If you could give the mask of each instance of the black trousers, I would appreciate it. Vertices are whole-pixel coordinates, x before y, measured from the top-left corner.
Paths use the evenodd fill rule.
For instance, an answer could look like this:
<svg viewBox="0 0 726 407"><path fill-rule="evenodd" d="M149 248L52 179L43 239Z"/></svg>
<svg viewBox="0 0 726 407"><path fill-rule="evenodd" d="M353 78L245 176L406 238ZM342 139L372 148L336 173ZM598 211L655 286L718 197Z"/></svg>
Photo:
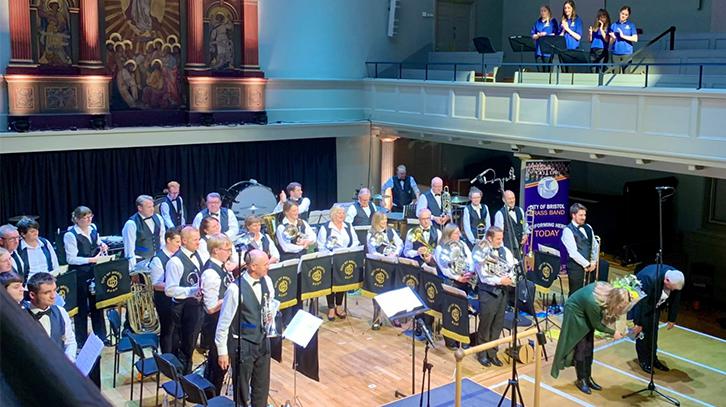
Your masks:
<svg viewBox="0 0 726 407"><path fill-rule="evenodd" d="M590 330L575 346L574 351L574 361L577 377L577 379L586 379L591 377L591 370L593 361L594 347L594 331Z"/></svg>
<svg viewBox="0 0 726 407"><path fill-rule="evenodd" d="M218 313L213 314L211 315L203 311L203 321L201 326L200 337L200 346L202 349L209 350L215 346L214 342L214 338L216 329L216 325L218 320Z"/></svg>
<svg viewBox="0 0 726 407"><path fill-rule="evenodd" d="M566 268L567 270L569 291L568 296L570 296L579 289L583 287L584 285L585 272L583 267L573 261L568 261Z"/></svg>
<svg viewBox="0 0 726 407"><path fill-rule="evenodd" d="M652 325L652 321L649 317L647 321L642 321L642 328L643 338L636 340L635 345L639 362L652 365L651 354L651 346L655 346L656 350L656 361L657 359L657 350L658 328L654 331ZM659 322L660 309L656 309L656 318Z"/></svg>
<svg viewBox="0 0 726 407"><path fill-rule="evenodd" d="M328 308L331 309L335 308L337 306L342 306L344 297L346 293L344 292L339 292L337 293L333 293L326 296L327 304Z"/></svg>
<svg viewBox="0 0 726 407"><path fill-rule="evenodd" d="M479 300L480 304L479 319L479 324L477 332L477 337L478 345L495 340L500 337L503 325L505 308L507 301L506 291L499 286L494 293L484 289L479 289ZM496 357L497 352L497 348L492 348L478 354L479 357L487 356L489 359Z"/></svg>
<svg viewBox="0 0 726 407"><path fill-rule="evenodd" d="M162 353L173 353L171 352L179 346L175 343L179 340L178 336L174 338L174 333L171 309L172 303L170 297L166 296L164 292L154 290L154 302L160 322L160 345Z"/></svg>
<svg viewBox="0 0 726 407"><path fill-rule="evenodd" d="M242 339L241 344L241 357L238 357L237 351L238 347L237 339L231 336L228 342L228 350L231 356L230 363L233 369L233 380L234 396L235 400L239 400L243 406L247 406L251 404L252 407L266 407L269 392L270 382L270 343L267 337L259 344L255 344Z"/></svg>
<svg viewBox="0 0 726 407"><path fill-rule="evenodd" d="M204 373L204 377L208 379L214 386L216 390L215 394L219 395L220 394L225 373L218 364L218 353L216 345L214 343L214 337L217 323L219 318L220 312L217 312L213 314L204 314L204 324L202 328L202 338L211 338L211 344L209 348L207 363L207 367Z"/></svg>
<svg viewBox="0 0 726 407"><path fill-rule="evenodd" d="M548 64L552 63L553 57L552 55L548 56L540 55L535 55L535 62L538 63L544 64ZM551 69L550 66L537 66L537 71L540 72L550 72Z"/></svg>
<svg viewBox="0 0 726 407"><path fill-rule="evenodd" d="M190 298L177 302L172 302L172 310L173 328L180 339L177 348L172 350L172 353L176 355L184 368L184 374L190 373L192 369L192 359L198 335L200 331L203 311L201 302L194 298Z"/></svg>
<svg viewBox="0 0 726 407"><path fill-rule="evenodd" d="M590 48L590 57L591 63L609 63L609 52L607 49L599 48ZM603 67L594 67L593 71L596 73L600 72L604 72L606 69Z"/></svg>
<svg viewBox="0 0 726 407"><path fill-rule="evenodd" d="M99 337L102 341L106 341L107 333L103 311L96 308L95 295L90 295L88 283L90 279L94 279L92 271L76 269L77 291L77 304L78 308L77 313L74 317L74 326L76 339L79 349L84 345L88 336L88 316L90 315L94 334Z"/></svg>

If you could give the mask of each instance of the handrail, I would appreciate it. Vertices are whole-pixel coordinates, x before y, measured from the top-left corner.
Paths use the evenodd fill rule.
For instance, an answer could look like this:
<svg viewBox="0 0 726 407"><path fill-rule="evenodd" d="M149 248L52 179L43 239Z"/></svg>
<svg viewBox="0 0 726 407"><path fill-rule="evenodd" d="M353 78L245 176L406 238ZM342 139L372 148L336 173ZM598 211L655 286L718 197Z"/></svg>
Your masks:
<svg viewBox="0 0 726 407"><path fill-rule="evenodd" d="M631 56L630 61L634 61L636 56L638 56L651 46L657 42L666 35L670 34L669 41L669 50L673 51L675 48L675 37L676 27L672 26L666 30L652 39L643 47L637 51ZM642 58L633 69L634 70L638 68L642 65L644 58Z"/></svg>
<svg viewBox="0 0 726 407"><path fill-rule="evenodd" d="M469 355L496 347L500 345L508 343L512 341L512 336L509 336L465 349L458 349L454 355L456 360L455 375L455 407L461 407L463 373L462 368L462 363L464 358ZM535 360L535 378L534 403L534 407L539 407L540 403L541 361L541 346L537 340L535 340L535 348L534 352ZM520 340L528 337L535 336L538 332L537 328L532 328L517 335Z"/></svg>

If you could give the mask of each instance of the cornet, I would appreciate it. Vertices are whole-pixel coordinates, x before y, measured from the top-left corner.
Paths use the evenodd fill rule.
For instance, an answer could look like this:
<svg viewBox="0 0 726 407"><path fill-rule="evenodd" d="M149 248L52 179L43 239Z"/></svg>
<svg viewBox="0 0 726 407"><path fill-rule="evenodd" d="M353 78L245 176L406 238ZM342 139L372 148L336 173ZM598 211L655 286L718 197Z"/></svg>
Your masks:
<svg viewBox="0 0 726 407"><path fill-rule="evenodd" d="M450 218L451 218L452 214L452 206L451 195L449 191L449 187L444 185L441 197L441 204L442 212Z"/></svg>
<svg viewBox="0 0 726 407"><path fill-rule="evenodd" d="M262 310L261 315L263 328L265 333L267 337L277 337L278 333L276 329L275 318L279 309L280 302L274 298L270 298L269 294L265 293L263 298L262 305Z"/></svg>

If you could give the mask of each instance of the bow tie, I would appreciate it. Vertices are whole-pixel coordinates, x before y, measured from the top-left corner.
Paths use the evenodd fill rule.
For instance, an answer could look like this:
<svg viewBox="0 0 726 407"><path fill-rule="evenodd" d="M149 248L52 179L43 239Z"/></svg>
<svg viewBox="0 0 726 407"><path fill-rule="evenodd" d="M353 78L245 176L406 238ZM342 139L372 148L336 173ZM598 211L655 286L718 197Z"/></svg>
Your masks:
<svg viewBox="0 0 726 407"><path fill-rule="evenodd" d="M210 216L217 217L219 216L219 213L210 213Z"/></svg>
<svg viewBox="0 0 726 407"><path fill-rule="evenodd" d="M255 280L254 282L253 280L252 286L255 287L253 286L257 285L261 284L260 280Z"/></svg>
<svg viewBox="0 0 726 407"><path fill-rule="evenodd" d="M429 232L430 231L430 227L429 229L423 229L423 232Z"/></svg>
<svg viewBox="0 0 726 407"><path fill-rule="evenodd" d="M515 208L508 208L509 213L510 212L514 212L515 210Z"/></svg>
<svg viewBox="0 0 726 407"><path fill-rule="evenodd" d="M151 217L147 217L143 218L143 221L152 220L153 218L153 216L149 216Z"/></svg>
<svg viewBox="0 0 726 407"><path fill-rule="evenodd" d="M440 197L442 195L440 194L435 194L436 197Z"/></svg>
<svg viewBox="0 0 726 407"><path fill-rule="evenodd" d="M50 307L44 311L40 311L36 313L31 313L33 317L36 321L38 321L44 316L48 316L49 318L51 313L51 309Z"/></svg>

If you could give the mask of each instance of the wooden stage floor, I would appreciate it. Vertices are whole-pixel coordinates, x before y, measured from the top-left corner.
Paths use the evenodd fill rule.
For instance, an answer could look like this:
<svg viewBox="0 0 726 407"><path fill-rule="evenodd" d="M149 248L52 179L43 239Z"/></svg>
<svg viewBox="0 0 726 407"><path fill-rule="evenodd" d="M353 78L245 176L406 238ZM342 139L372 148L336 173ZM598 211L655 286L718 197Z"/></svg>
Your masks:
<svg viewBox="0 0 726 407"><path fill-rule="evenodd" d="M394 392L398 390L409 395L411 391L411 338L401 334L404 329L385 326L379 331L370 330L371 300L351 295L349 299L349 316L346 320L324 321L319 337L320 382L313 381L302 375L297 374L297 395L302 406L377 406L395 400ZM710 406L725 405L720 392L726 380L726 341L680 327L668 331L662 328L660 340L661 359L673 368L671 372L656 374L656 383L660 389L680 400L683 406ZM655 398L638 397L622 401L621 395L642 388L647 384L646 375L637 366L633 344L626 340L614 341L597 341L593 376L606 390L589 395L581 394L574 386L574 369L566 369L556 381L549 376L550 363L544 363L543 372L542 406L592 405L657 406L666 404ZM105 348L102 360L102 393L116 406L138 406L138 383L134 391L135 401L128 403L130 354L123 354L116 388L112 388L113 349ZM272 361L270 403L276 406L293 399L292 345L285 341L282 364ZM503 391L511 371L511 366L483 368L472 356L464 361L465 376L498 392ZM433 366L431 386L436 387L454 381L454 356L439 337L437 348L430 351L429 358ZM527 405L532 405L534 365L519 365L520 386ZM153 406L155 402L155 382L148 379L145 383L143 406ZM416 342L416 388L420 389L421 367L424 345ZM555 343L549 342L546 348L551 356L554 352ZM195 365L203 360L202 354L195 354Z"/></svg>

